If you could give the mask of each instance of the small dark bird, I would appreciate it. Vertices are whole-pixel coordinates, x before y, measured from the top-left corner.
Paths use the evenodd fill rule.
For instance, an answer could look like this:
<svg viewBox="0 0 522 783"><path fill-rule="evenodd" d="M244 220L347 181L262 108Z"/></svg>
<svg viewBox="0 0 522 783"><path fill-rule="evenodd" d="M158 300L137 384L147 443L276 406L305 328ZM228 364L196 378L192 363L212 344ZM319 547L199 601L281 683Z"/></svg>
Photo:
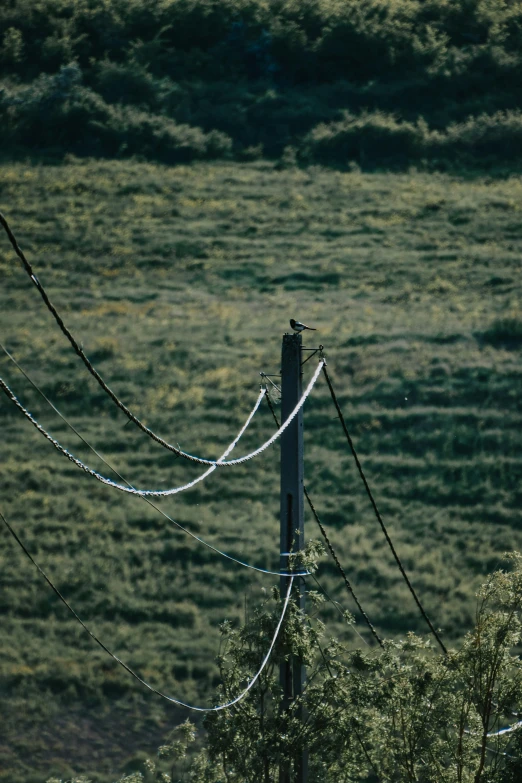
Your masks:
<svg viewBox="0 0 522 783"><path fill-rule="evenodd" d="M300 322L293 319L290 319L290 325L293 330L298 333L299 333L305 330L311 330L315 331L316 329L312 327L310 327Z"/></svg>

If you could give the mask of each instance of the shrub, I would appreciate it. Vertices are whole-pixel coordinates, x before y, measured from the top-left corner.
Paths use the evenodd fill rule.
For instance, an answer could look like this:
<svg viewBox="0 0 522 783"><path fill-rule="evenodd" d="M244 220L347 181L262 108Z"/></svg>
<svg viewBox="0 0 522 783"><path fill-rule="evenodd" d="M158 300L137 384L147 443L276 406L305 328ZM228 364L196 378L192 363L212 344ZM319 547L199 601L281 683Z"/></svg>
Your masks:
<svg viewBox="0 0 522 783"><path fill-rule="evenodd" d="M42 75L28 87L0 93L0 115L5 117L8 137L12 142L21 143L34 149L59 148L62 153L110 155L119 154L138 154L171 163L199 158L213 158L227 156L232 150L232 140L225 134L216 130L206 133L199 128L177 123L165 116L152 114L129 107L108 104L96 93L82 86L82 72L76 64L62 67L56 75Z"/></svg>
<svg viewBox="0 0 522 783"><path fill-rule="evenodd" d="M116 108L111 107L104 122L93 121L92 126L99 135L103 148L110 154L138 154L170 163L185 162L195 159L218 158L229 155L232 149L232 140L226 134L214 130L206 133L199 128L184 124L178 124L167 117L150 114L146 112L124 107Z"/></svg>
<svg viewBox="0 0 522 783"><path fill-rule="evenodd" d="M509 314L495 319L488 328L479 335L483 341L492 345L500 347L516 348L522 344L522 317L516 313L511 315Z"/></svg>
<svg viewBox="0 0 522 783"><path fill-rule="evenodd" d="M93 70L92 85L96 92L100 94L104 100L110 103L117 103L138 105L144 104L151 108L158 107L158 95L161 83L154 79L145 66L132 59L125 63L118 63L105 58L96 63Z"/></svg>
<svg viewBox="0 0 522 783"><path fill-rule="evenodd" d="M377 111L372 113L364 112L356 116L346 111L342 120L327 124L320 124L305 137L303 145L303 154L306 159L324 163L338 163L345 164L354 160L364 165L376 165L388 162L398 163L419 157L423 152L427 142L428 130L424 123L420 122L416 124L398 120L394 116Z"/></svg>
<svg viewBox="0 0 522 783"><path fill-rule="evenodd" d="M522 157L522 111L518 110L511 111L499 111L491 115L485 114L469 118L463 122L451 124L440 138L438 143L434 145L434 150L443 156L454 157L459 155L464 155L471 159L479 160L487 158L502 159L510 158L515 159Z"/></svg>
<svg viewBox="0 0 522 783"><path fill-rule="evenodd" d="M0 61L7 66L12 66L22 61L24 48L23 37L21 31L14 27L9 27L5 32L3 37L2 46L0 50Z"/></svg>
<svg viewBox="0 0 522 783"><path fill-rule="evenodd" d="M195 739L194 727L187 723L178 728L158 751L158 765L149 761L145 769L166 782L182 779L200 783L225 779L231 783L271 783L279 778L280 765L287 766L290 776L304 747L309 751L309 783L329 783L367 781L440 783L444 781L473 781L477 783L512 783L521 779L522 761L518 710L522 699L522 669L517 651L522 640L522 555L513 552L509 570L495 572L479 590L475 629L466 636L460 649L436 655L429 644L411 633L403 642L385 642L382 650L347 650L335 640L321 642L323 627L313 627L292 603L271 659L242 705L206 715L206 747L191 760L187 760L187 748ZM260 665L278 619L281 602L272 611L267 603L254 612L246 626L235 631L229 622L222 625L223 642L219 662L223 685L219 695L220 704L240 693ZM292 657L308 666L308 679L301 698L284 707L278 680L280 662ZM300 711L303 703L306 711L304 729Z"/></svg>

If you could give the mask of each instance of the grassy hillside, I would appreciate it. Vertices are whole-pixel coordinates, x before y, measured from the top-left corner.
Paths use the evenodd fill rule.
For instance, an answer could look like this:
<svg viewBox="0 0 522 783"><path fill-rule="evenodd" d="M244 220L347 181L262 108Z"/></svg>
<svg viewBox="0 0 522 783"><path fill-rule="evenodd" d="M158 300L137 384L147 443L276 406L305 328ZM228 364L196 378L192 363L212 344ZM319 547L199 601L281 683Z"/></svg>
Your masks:
<svg viewBox="0 0 522 783"><path fill-rule="evenodd" d="M427 610L449 645L472 625L475 588L507 549L522 548L520 426L522 422L522 319L520 279L522 184L519 178L491 179L410 172L395 176L276 167L267 163L220 163L170 167L134 162L81 162L72 158L64 166L5 164L0 169L0 205L57 308L111 386L150 427L192 453L217 457L239 428L258 394L259 372L278 373L281 337L292 314L315 326L362 462L394 541ZM275 581L226 562L184 535L144 503L103 487L55 452L2 395L1 508L43 568L105 643L158 688L201 704L212 701L219 622L241 617ZM154 748L167 728L184 716L144 691L97 648L68 615L4 529L0 551L1 598L0 683L4 720L0 729L0 780L44 780L47 773L94 770L116 773L137 748ZM136 430L103 394L65 341L3 237L0 243L0 339L77 429L134 485L164 488L187 481L201 470L173 457ZM424 628L385 544L355 471L324 383L319 384L305 407L306 485L369 615L385 637ZM278 446L242 467L215 472L206 482L160 505L176 520L229 553L263 567L278 569ZM72 434L2 353L0 373L52 436L101 473L109 470ZM236 453L256 447L274 430L270 412L263 407ZM353 610L332 564L325 557L318 576L331 595ZM330 603L320 612L332 633L352 638ZM319 537L308 515L307 537Z"/></svg>

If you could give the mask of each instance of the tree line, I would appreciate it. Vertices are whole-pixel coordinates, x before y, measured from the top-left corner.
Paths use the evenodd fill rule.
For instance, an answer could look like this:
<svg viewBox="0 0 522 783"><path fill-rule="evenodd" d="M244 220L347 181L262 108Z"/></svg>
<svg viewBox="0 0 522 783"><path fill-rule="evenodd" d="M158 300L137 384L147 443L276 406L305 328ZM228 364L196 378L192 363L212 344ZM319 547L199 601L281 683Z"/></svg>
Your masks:
<svg viewBox="0 0 522 783"><path fill-rule="evenodd" d="M233 156L241 159L276 158L284 165L300 162L331 165L400 166L412 164L484 166L515 163L521 158L522 122L519 87L522 70L522 3L515 0L349 0L166 0L152 4L142 0L11 0L0 7L0 120L5 152L116 156L139 155L168 162Z"/></svg>

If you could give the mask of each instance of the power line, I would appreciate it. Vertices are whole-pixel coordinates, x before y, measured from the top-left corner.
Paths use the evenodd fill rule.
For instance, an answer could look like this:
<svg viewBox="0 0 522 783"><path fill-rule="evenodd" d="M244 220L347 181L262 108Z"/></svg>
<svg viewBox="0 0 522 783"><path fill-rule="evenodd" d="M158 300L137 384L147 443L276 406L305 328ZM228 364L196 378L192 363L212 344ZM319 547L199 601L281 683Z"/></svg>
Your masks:
<svg viewBox="0 0 522 783"><path fill-rule="evenodd" d="M346 587L349 593L352 597L358 608L363 618L370 630L373 636L382 649L384 644L363 608L349 581L323 525L319 518L311 500L305 486L304 493L315 520L326 543L332 557L342 577Z"/></svg>
<svg viewBox="0 0 522 783"><path fill-rule="evenodd" d="M497 736L500 736L505 734L510 733L519 729L522 727L522 721L519 721L514 724L506 728L501 729L497 731L488 733L486 736L489 738Z"/></svg>
<svg viewBox="0 0 522 783"><path fill-rule="evenodd" d="M192 488L210 475L221 463L235 447L249 425L254 415L257 411L265 393L265 388L261 389L257 400L239 433L215 463L202 474L186 484L165 490L149 490L137 489L132 486L123 486L97 472L75 457L48 433L22 405L0 377L0 388L38 430L42 434L65 456L77 466L107 486L128 493L145 497L164 497L173 495Z"/></svg>
<svg viewBox="0 0 522 783"><path fill-rule="evenodd" d="M240 464L262 452L266 448L279 436L297 413L301 406L300 404L285 422L279 433L270 441L251 454L237 460L223 461L219 463L213 460L203 459L187 453L177 447L170 444L147 427L133 414L109 387L87 357L83 350L65 324L57 310L50 300L43 286L35 275L31 265L20 247L4 215L0 211L0 221L8 237L15 252L21 261L25 270L40 294L46 306L49 310L63 333L67 338L78 356L101 387L130 420L155 441L170 451L190 461L210 466L223 466ZM307 391L301 400L302 405L307 395Z"/></svg>
<svg viewBox="0 0 522 783"><path fill-rule="evenodd" d="M217 712L232 707L246 696L262 673L268 662L278 637L287 609L295 576L291 576L282 611L275 630L271 643L258 671L250 680L246 688L236 697L232 700L216 707L206 708L189 704L165 694L152 686L144 680L129 666L112 652L90 629L73 608L36 561L0 510L0 517L10 534L56 595L86 632L109 656L147 689L164 699L179 706L198 712ZM490 738L503 735L518 730L522 725L522 720L513 725L495 732L489 732L486 736ZM319 583L317 579L314 579L329 600L336 606L337 602L333 601ZM487 748L493 752L500 753L495 749Z"/></svg>
<svg viewBox="0 0 522 783"><path fill-rule="evenodd" d="M178 522L156 505L148 498L141 495L137 495L167 520L196 541L217 554L241 566L264 574L276 576L307 576L308 572L280 572L273 571L252 565L236 558L219 549L193 533ZM3 346L1 346L7 355L23 374L35 389L52 408L64 422L95 455L124 482L130 487L132 486L77 430L56 407Z"/></svg>
<svg viewBox="0 0 522 783"><path fill-rule="evenodd" d="M346 587L349 593L355 602L363 618L377 642L382 648L384 644L363 608L350 582L349 581L323 525L319 518L305 485L303 487L305 496L313 516L326 543L332 557L344 581ZM265 395L276 425L279 427L279 422L267 389Z"/></svg>
<svg viewBox="0 0 522 783"><path fill-rule="evenodd" d="M184 458L199 464L211 465L216 463L210 460L203 459L187 453L166 441L151 430L132 413L110 388L87 357L83 350L65 324L57 310L50 300L43 286L35 275L31 265L21 249L5 217L0 211L0 221L8 237L15 252L21 261L24 269L39 292L46 306L53 316L60 329L88 370L102 388L124 414L146 434L159 444L170 451Z"/></svg>
<svg viewBox="0 0 522 783"><path fill-rule="evenodd" d="M133 677L150 691L164 699L179 706L200 712L217 712L232 707L246 696L262 673L268 662L280 631L290 598L292 586L295 575L291 576L282 611L267 653L255 675L250 680L246 688L234 699L224 704L210 708L206 708L192 705L165 694L152 686L140 677L135 671L112 652L88 627L45 573L35 560L1 512L0 516L11 535L54 592L70 612L76 620L96 643L117 663L121 666Z"/></svg>
<svg viewBox="0 0 522 783"><path fill-rule="evenodd" d="M20 402L6 383L0 377L0 388L8 398L46 439L61 453L69 459L75 465L109 487L133 494L156 496L165 496L181 490L178 488L163 491L149 490L137 490L132 487L126 488L101 475L76 458L46 431ZM242 457L231 460L220 459L209 463L213 468L223 466L242 464L254 458L271 446L290 424L304 404L319 376L323 362L319 362L318 366L307 388L290 415L276 433L275 433L257 449ZM260 404L261 394L257 404Z"/></svg>
<svg viewBox="0 0 522 783"><path fill-rule="evenodd" d="M341 409L338 402L326 367L326 363L324 363L322 369L328 385L332 399L356 464L359 473L362 480L371 503L376 517L402 575L421 613L431 632L437 641L443 652L447 654L447 649L431 622L418 597L408 577L387 530L377 506L358 457L352 440L347 428Z"/></svg>

